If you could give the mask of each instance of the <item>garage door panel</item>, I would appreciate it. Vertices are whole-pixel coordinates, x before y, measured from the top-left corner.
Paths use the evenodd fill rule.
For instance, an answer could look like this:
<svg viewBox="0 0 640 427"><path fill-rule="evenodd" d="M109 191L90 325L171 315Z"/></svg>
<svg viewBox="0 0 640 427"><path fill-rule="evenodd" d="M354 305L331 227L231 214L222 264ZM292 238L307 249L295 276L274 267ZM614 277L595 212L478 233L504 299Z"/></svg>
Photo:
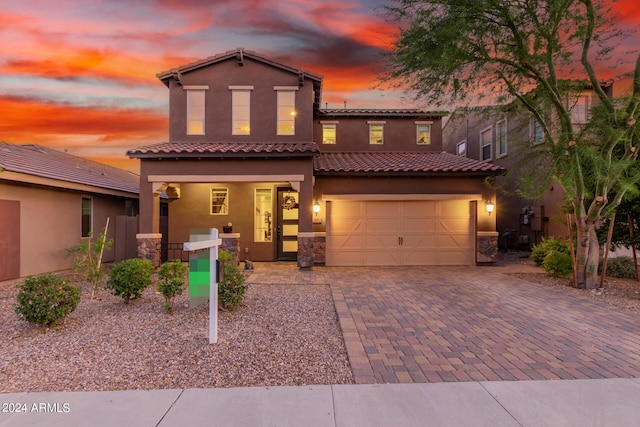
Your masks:
<svg viewBox="0 0 640 427"><path fill-rule="evenodd" d="M371 249L384 249L388 250L396 248L398 245L398 236L395 232L394 234L370 234L366 235L364 248Z"/></svg>
<svg viewBox="0 0 640 427"><path fill-rule="evenodd" d="M356 233L364 231L364 223L361 218L339 218L341 219L332 221L331 228L334 233Z"/></svg>
<svg viewBox="0 0 640 427"><path fill-rule="evenodd" d="M469 218L442 218L437 221L436 230L444 232L461 232L468 233L470 227L470 223Z"/></svg>
<svg viewBox="0 0 640 427"><path fill-rule="evenodd" d="M411 201L409 202L404 202L402 207L403 215L406 217L436 217L437 213L436 211L437 207L436 203L432 201Z"/></svg>
<svg viewBox="0 0 640 427"><path fill-rule="evenodd" d="M417 233L430 232L434 232L438 229L439 220L432 218L403 218L402 225L402 229L405 234Z"/></svg>
<svg viewBox="0 0 640 427"><path fill-rule="evenodd" d="M360 266L365 265L365 259L363 251L334 250L336 251L327 252L326 257L326 265L343 266Z"/></svg>
<svg viewBox="0 0 640 427"><path fill-rule="evenodd" d="M331 245L332 248L339 249L356 249L360 250L364 247L365 239L365 235L352 234L350 235L332 235L331 238L327 238L327 244Z"/></svg>
<svg viewBox="0 0 640 427"><path fill-rule="evenodd" d="M409 250L424 250L433 251L437 249L437 243L436 238L438 237L434 234L421 234L419 235L414 234L410 235L404 235L402 238L402 248Z"/></svg>
<svg viewBox="0 0 640 427"><path fill-rule="evenodd" d="M365 258L366 260L364 265L369 266L393 266L402 264L402 255L399 251L376 250L372 250L365 253Z"/></svg>
<svg viewBox="0 0 640 427"><path fill-rule="evenodd" d="M367 218L387 218L391 219L395 218L397 219L400 214L400 207L397 203L381 202L362 202L365 203L365 214Z"/></svg>
<svg viewBox="0 0 640 427"><path fill-rule="evenodd" d="M471 204L468 200L440 201L376 201L358 202L332 201L328 207L327 230L327 265L472 265L474 258L474 225Z"/></svg>

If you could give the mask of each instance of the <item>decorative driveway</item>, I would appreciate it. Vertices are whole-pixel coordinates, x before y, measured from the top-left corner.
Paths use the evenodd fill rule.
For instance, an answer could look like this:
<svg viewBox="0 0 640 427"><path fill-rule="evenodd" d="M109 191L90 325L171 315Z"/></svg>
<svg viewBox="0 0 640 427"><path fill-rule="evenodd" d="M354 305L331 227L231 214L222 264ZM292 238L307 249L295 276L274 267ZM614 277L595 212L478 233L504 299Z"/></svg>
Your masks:
<svg viewBox="0 0 640 427"><path fill-rule="evenodd" d="M251 282L330 284L356 383L391 383L512 380L625 378L640 377L640 318L637 314L580 296L508 276L504 267L475 267L341 268L315 267L310 271L300 271L288 264L261 264L251 276Z"/></svg>

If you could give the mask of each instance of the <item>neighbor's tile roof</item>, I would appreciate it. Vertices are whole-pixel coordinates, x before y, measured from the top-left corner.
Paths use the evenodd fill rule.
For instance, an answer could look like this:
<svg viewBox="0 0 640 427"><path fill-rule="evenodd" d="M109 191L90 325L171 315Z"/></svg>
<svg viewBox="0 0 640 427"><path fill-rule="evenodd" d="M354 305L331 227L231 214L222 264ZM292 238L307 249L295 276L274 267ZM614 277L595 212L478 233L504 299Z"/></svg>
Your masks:
<svg viewBox="0 0 640 427"><path fill-rule="evenodd" d="M399 174L403 175L412 174L464 174L495 175L500 174L506 170L500 166L444 152L405 153L397 152L350 152L346 153L322 153L314 159L314 171L321 175L374 173L379 174Z"/></svg>
<svg viewBox="0 0 640 427"><path fill-rule="evenodd" d="M446 111L433 111L414 109L320 109L318 113L320 119L331 117L403 117L422 118L437 119L450 114Z"/></svg>
<svg viewBox="0 0 640 427"><path fill-rule="evenodd" d="M56 150L38 145L15 145L0 141L0 168L7 171L101 188L139 194L139 175L117 168L72 155ZM0 179L3 174L0 170Z"/></svg>
<svg viewBox="0 0 640 427"><path fill-rule="evenodd" d="M319 152L317 144L313 142L298 142L292 143L270 142L166 142L137 148L127 151L128 156L134 158L166 158L221 157L260 157L266 155L270 157L297 156L311 156Z"/></svg>

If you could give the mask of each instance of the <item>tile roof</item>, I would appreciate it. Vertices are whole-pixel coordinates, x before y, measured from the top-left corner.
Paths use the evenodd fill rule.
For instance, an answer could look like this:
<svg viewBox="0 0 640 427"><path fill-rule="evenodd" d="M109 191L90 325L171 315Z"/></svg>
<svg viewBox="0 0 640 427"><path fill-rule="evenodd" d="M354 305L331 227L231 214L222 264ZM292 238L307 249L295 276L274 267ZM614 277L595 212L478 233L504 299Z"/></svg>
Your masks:
<svg viewBox="0 0 640 427"><path fill-rule="evenodd" d="M38 145L15 145L0 141L0 168L7 171L79 184L87 185L106 189L139 194L139 175L117 168ZM2 178L2 172L0 172L0 178Z"/></svg>
<svg viewBox="0 0 640 427"><path fill-rule="evenodd" d="M498 175L506 171L503 167L490 163L480 161L444 152L405 153L401 152L346 152L344 153L322 153L314 159L314 171L319 175L356 174L366 174L373 173L377 174L404 175L427 175L432 174L441 175L445 174L466 175Z"/></svg>
<svg viewBox="0 0 640 427"><path fill-rule="evenodd" d="M170 158L217 157L262 157L266 155L272 157L313 156L319 152L317 144L313 142L297 142L293 143L271 142L165 142L141 147L127 151L127 155L132 158Z"/></svg>
<svg viewBox="0 0 640 427"><path fill-rule="evenodd" d="M433 111L414 109L320 109L318 113L320 117L343 117L347 116L356 117L416 117L437 119L450 114L446 111Z"/></svg>

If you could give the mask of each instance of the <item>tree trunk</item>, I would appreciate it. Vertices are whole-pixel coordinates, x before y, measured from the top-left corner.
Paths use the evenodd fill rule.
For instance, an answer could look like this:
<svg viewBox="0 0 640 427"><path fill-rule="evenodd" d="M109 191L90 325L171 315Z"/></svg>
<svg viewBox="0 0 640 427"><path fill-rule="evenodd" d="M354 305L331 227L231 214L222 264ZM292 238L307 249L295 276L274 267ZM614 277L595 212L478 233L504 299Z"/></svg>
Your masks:
<svg viewBox="0 0 640 427"><path fill-rule="evenodd" d="M599 256L599 247L595 224L587 220L586 217L576 217L577 233L576 263L577 273L577 287L581 289L597 289L597 279Z"/></svg>

